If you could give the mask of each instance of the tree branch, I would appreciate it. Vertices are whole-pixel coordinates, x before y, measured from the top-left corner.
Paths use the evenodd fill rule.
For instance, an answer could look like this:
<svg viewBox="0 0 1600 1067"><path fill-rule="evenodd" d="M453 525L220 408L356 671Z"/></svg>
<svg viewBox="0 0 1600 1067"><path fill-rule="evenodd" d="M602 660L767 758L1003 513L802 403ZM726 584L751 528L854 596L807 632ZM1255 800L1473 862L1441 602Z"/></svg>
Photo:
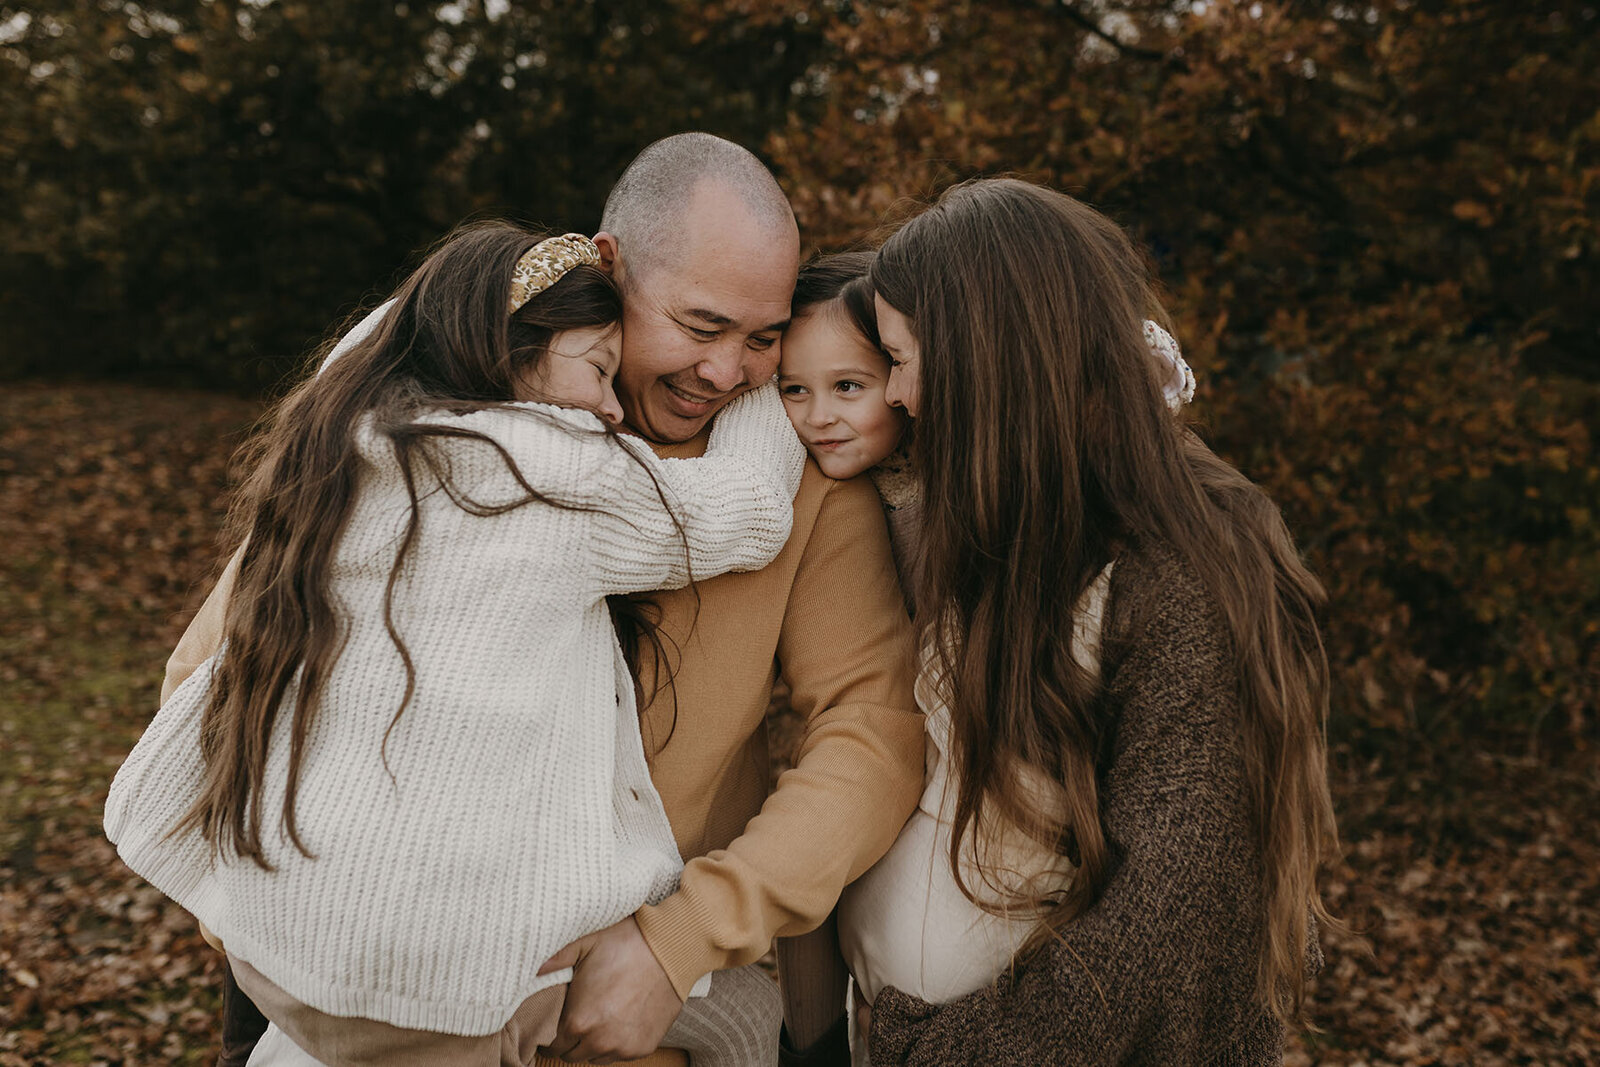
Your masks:
<svg viewBox="0 0 1600 1067"><path fill-rule="evenodd" d="M1164 61L1167 57L1164 52L1127 44L1108 33L1093 19L1074 8L1067 0L1059 0L1050 5L1093 36L1111 45L1122 54L1151 61Z"/></svg>

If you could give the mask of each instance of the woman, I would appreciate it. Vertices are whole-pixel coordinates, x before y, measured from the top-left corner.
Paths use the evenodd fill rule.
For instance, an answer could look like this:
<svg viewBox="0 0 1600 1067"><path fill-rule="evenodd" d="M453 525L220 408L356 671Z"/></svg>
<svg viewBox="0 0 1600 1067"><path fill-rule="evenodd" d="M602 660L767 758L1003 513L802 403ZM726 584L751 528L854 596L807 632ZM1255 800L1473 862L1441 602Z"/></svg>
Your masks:
<svg viewBox="0 0 1600 1067"><path fill-rule="evenodd" d="M1020 181L988 180L958 186L887 241L871 268L882 344L893 365L886 395L918 420L913 462L924 489L918 616L925 652L918 696L928 716L933 833L908 833L841 901L840 939L869 1009L872 1064L1279 1063L1284 1025L1298 1016L1318 955L1314 924L1329 920L1316 890L1318 864L1337 849L1322 735L1328 672L1314 617L1324 592L1302 563L1274 505L1184 428L1163 400L1161 367L1150 359L1145 320L1162 317L1141 257L1116 225L1073 199ZM987 954L987 971L954 975L975 954Z"/></svg>

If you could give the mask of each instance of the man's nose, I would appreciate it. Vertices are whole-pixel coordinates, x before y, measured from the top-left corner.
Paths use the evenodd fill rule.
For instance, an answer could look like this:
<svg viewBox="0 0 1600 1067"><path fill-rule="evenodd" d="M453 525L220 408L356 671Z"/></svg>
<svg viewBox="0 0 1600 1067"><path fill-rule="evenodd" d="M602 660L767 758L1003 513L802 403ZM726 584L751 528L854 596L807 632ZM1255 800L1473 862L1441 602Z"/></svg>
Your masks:
<svg viewBox="0 0 1600 1067"><path fill-rule="evenodd" d="M744 384L746 377L742 359L743 348L742 344L738 347L720 348L696 365L696 375L719 392L727 392Z"/></svg>

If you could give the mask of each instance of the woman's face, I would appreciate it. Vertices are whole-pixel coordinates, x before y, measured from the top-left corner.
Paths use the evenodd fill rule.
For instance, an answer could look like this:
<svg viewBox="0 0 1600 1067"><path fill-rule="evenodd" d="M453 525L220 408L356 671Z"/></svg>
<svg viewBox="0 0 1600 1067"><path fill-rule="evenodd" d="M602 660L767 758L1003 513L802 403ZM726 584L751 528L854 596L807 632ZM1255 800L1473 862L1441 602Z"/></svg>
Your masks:
<svg viewBox="0 0 1600 1067"><path fill-rule="evenodd" d="M881 295L875 295L876 316L882 349L889 358L891 366L889 380L885 389L885 399L889 404L900 407L913 417L918 416L920 397L920 348L912 332L907 317L887 303Z"/></svg>

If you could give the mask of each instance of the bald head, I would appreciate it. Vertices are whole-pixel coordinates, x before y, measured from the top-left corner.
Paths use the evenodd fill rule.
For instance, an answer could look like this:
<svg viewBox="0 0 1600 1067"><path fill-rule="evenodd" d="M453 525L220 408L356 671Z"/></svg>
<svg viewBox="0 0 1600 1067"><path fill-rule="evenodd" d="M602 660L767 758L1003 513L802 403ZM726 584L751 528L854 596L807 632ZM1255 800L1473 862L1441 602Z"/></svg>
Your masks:
<svg viewBox="0 0 1600 1067"><path fill-rule="evenodd" d="M778 365L780 337L788 323L799 254L799 236L793 212L774 178L754 155L736 144L704 133L685 133L658 141L646 148L625 171L608 199L595 243L623 289L622 361L615 382L628 428L656 442L682 442L697 435L721 406L741 392L769 380Z"/></svg>
<svg viewBox="0 0 1600 1067"><path fill-rule="evenodd" d="M792 241L797 228L791 206L774 177L752 152L730 141L704 132L687 132L658 140L644 149L618 179L605 204L600 229L615 236L623 264L622 281L660 264L673 264L684 252L685 220L698 192L728 202L782 245Z"/></svg>

